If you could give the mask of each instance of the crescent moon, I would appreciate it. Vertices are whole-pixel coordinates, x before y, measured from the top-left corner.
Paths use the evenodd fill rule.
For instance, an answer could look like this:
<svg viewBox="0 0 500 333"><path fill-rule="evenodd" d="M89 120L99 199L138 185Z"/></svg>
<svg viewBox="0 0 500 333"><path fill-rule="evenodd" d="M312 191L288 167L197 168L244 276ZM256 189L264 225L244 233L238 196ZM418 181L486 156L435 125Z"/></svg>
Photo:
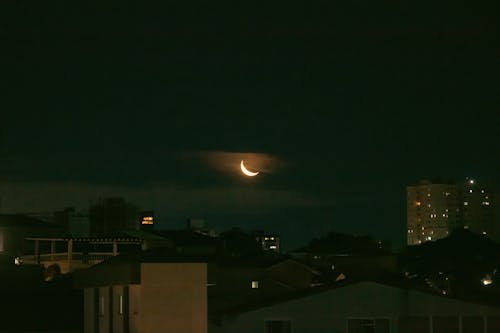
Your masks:
<svg viewBox="0 0 500 333"><path fill-rule="evenodd" d="M240 167L241 167L241 171L246 175L252 177L253 177L259 174L259 172L252 172L247 169L244 164L244 162L245 161L241 160Z"/></svg>

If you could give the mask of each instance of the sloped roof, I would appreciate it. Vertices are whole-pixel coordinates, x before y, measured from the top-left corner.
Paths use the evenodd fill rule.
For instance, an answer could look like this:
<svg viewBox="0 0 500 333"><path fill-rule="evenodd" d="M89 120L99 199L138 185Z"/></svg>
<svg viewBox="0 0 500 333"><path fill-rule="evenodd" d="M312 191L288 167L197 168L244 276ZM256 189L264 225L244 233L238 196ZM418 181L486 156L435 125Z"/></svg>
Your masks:
<svg viewBox="0 0 500 333"><path fill-rule="evenodd" d="M106 286L122 284L123 285L140 283L140 263L204 263L208 262L204 258L189 256L184 256L175 252L174 250L167 248L156 248L154 249L128 254L121 254L110 258L102 262L87 269L74 272L74 280L76 288L95 287Z"/></svg>
<svg viewBox="0 0 500 333"><path fill-rule="evenodd" d="M141 230L119 230L117 231L112 233L111 236L116 237L125 237L141 239L146 240L163 240L167 241L168 239L164 237L154 234L154 233Z"/></svg>
<svg viewBox="0 0 500 333"><path fill-rule="evenodd" d="M151 232L160 237L172 240L176 245L189 245L193 244L197 245L204 244L216 244L216 239L212 237L198 233L188 229L182 230L155 230Z"/></svg>
<svg viewBox="0 0 500 333"><path fill-rule="evenodd" d="M500 304L490 302L480 299L467 299L434 293L424 287L416 285L411 281L395 276L387 278L387 277L376 279L347 279L312 288L292 291L284 295L279 295L275 297L267 298L226 309L210 315L211 319L217 323L224 317L236 316L243 313L252 311L303 298L333 290L362 283L373 283L390 287L426 293L436 297L445 298L465 302L478 304L486 306L500 307Z"/></svg>
<svg viewBox="0 0 500 333"><path fill-rule="evenodd" d="M46 222L25 215L17 214L0 214L0 227L15 228L30 228L37 227L35 228L58 229L63 229L59 225Z"/></svg>

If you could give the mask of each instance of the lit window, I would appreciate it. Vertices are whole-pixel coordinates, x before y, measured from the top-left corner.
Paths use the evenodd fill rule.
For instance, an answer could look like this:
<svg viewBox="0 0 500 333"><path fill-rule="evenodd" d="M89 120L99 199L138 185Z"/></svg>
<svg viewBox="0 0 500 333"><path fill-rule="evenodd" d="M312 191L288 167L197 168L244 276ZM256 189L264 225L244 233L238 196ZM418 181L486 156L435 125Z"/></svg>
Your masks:
<svg viewBox="0 0 500 333"><path fill-rule="evenodd" d="M431 204L428 204L427 207L430 208L431 206Z"/></svg>
<svg viewBox="0 0 500 333"><path fill-rule="evenodd" d="M431 194L429 193L426 195L429 197L431 197Z"/></svg>
<svg viewBox="0 0 500 333"><path fill-rule="evenodd" d="M489 205L490 203L486 201L481 203L483 204L481 205Z"/></svg>
<svg viewBox="0 0 500 333"><path fill-rule="evenodd" d="M474 180L472 179L470 179L469 182L470 184L474 184Z"/></svg>
<svg viewBox="0 0 500 333"><path fill-rule="evenodd" d="M484 231L481 233L484 235L488 234Z"/></svg>
<svg viewBox="0 0 500 333"><path fill-rule="evenodd" d="M468 206L468 202L464 202L464 204L463 202L464 206Z"/></svg>
<svg viewBox="0 0 500 333"><path fill-rule="evenodd" d="M472 193L474 191L471 189L470 188L469 193Z"/></svg>
<svg viewBox="0 0 500 333"><path fill-rule="evenodd" d="M119 314L122 315L123 313L123 295L120 295L119 298Z"/></svg>
<svg viewBox="0 0 500 333"><path fill-rule="evenodd" d="M257 281L252 281L251 284L251 288L254 289L258 289L259 287L259 282Z"/></svg>
<svg viewBox="0 0 500 333"><path fill-rule="evenodd" d="M415 205L416 203L416 206L420 206L421 204L421 202L420 201L416 201Z"/></svg>
<svg viewBox="0 0 500 333"><path fill-rule="evenodd" d="M481 193L484 193L485 192L483 188L481 191Z"/></svg>

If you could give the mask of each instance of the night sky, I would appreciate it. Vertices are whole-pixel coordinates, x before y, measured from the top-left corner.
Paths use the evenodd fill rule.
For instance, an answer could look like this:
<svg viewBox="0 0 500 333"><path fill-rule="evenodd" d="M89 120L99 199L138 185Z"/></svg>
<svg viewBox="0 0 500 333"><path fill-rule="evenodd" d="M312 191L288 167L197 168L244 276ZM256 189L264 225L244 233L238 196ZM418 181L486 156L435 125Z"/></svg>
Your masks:
<svg viewBox="0 0 500 333"><path fill-rule="evenodd" d="M188 217L204 217L209 224L220 230L234 225L249 230L258 228L282 233L285 248L290 249L328 231L368 234L401 245L405 237L405 187L421 179L439 176L457 181L469 176L500 189L500 127L499 92L500 56L498 20L494 4L476 3L463 7L453 1L428 2L390 1L344 1L258 3L200 2L128 6L122 1L7 1L0 3L0 128L2 132L0 151L0 191L2 212L50 211L73 205L83 209L103 196L121 196L145 209L156 210L161 228L180 228ZM242 157L251 169L262 171L256 178L245 178L238 170Z"/></svg>

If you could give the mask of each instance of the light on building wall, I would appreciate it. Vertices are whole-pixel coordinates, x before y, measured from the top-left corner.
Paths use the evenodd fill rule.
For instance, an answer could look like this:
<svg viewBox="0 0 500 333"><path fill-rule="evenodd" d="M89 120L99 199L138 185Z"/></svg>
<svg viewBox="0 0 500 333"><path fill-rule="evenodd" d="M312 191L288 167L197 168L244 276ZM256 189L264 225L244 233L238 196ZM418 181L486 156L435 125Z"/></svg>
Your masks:
<svg viewBox="0 0 500 333"><path fill-rule="evenodd" d="M493 282L491 275L487 274L481 281L484 286L491 285Z"/></svg>
<svg viewBox="0 0 500 333"><path fill-rule="evenodd" d="M141 224L144 225L153 225L154 223L154 217L150 216L144 216L141 221Z"/></svg>
<svg viewBox="0 0 500 333"><path fill-rule="evenodd" d="M259 287L259 282L257 281L252 281L251 284L251 288L254 289L258 289Z"/></svg>

